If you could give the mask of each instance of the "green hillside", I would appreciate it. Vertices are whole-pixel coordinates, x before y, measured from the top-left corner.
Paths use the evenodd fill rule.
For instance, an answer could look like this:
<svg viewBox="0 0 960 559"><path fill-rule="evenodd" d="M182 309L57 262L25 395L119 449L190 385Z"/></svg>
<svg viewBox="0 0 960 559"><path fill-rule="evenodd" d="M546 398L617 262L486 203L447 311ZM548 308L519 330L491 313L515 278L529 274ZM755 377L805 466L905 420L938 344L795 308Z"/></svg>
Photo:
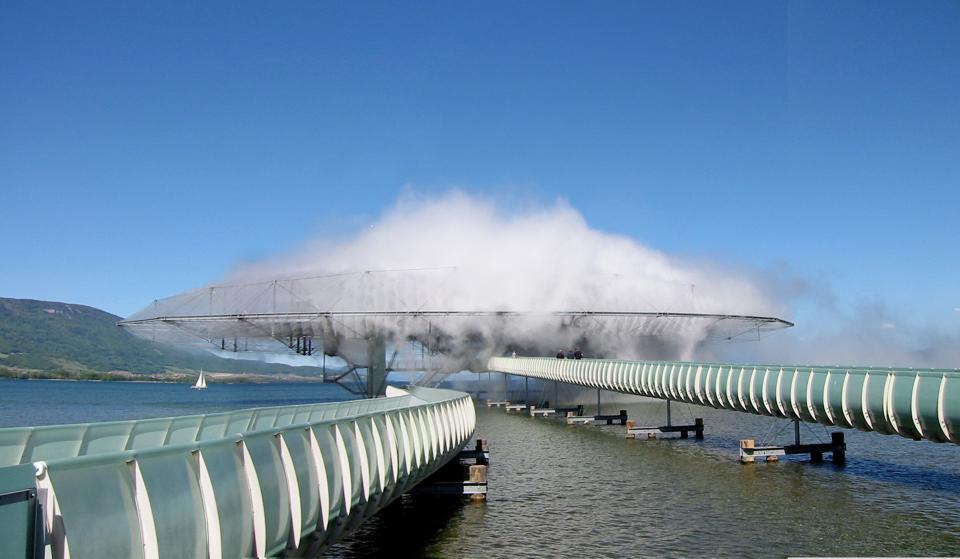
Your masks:
<svg viewBox="0 0 960 559"><path fill-rule="evenodd" d="M216 372L269 374L274 373L306 375L316 374L313 368L226 359L201 352L188 351L143 340L116 326L121 317L87 306L35 300L0 298L0 369L44 371L72 375L79 375L112 371L126 371L140 374L203 369Z"/></svg>

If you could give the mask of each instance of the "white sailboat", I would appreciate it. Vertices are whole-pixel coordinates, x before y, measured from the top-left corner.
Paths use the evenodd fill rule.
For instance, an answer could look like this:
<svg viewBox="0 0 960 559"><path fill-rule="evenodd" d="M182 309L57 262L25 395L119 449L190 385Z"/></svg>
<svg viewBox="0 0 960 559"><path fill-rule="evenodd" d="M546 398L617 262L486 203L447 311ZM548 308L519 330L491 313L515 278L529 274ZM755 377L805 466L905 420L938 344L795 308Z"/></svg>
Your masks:
<svg viewBox="0 0 960 559"><path fill-rule="evenodd" d="M203 371L201 368L200 374L195 384L192 388L194 389L201 390L206 389L207 387Z"/></svg>

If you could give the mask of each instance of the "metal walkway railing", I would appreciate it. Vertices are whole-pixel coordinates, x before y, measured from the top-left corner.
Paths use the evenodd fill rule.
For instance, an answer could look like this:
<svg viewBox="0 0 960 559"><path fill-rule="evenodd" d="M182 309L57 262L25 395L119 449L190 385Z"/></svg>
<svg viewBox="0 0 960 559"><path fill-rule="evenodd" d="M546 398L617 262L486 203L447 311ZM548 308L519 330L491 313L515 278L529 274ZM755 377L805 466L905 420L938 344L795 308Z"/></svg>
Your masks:
<svg viewBox="0 0 960 559"><path fill-rule="evenodd" d="M0 477L34 467L38 503L43 514L42 546L54 557L248 557L320 549L356 526L457 455L475 431L475 414L470 396L456 391L414 388L409 393L392 388L387 398L339 403L254 409L207 415L81 425L0 429L0 473ZM20 540L29 551L31 534L22 534L19 523L0 526L0 552Z"/></svg>
<svg viewBox="0 0 960 559"><path fill-rule="evenodd" d="M547 358L517 358L499 357L488 359L488 370L712 407L890 434L897 434L908 438L960 443L960 370L751 365L695 362L658 361L578 360Z"/></svg>

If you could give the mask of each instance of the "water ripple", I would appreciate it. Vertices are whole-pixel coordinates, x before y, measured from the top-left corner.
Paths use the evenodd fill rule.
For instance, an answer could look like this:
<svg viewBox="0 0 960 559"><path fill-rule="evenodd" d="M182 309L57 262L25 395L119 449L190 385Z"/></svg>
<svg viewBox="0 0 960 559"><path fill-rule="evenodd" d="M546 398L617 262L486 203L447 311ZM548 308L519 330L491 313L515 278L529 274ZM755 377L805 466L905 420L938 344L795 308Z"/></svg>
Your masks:
<svg viewBox="0 0 960 559"><path fill-rule="evenodd" d="M743 466L737 460L737 441L741 438L761 438L772 431L793 432L772 423L783 420L698 409L707 421L707 440L625 441L621 427L568 426L557 421L534 419L483 408L479 410L479 436L490 440L493 460L488 473L491 492L487 504L460 502L456 510L438 509L435 502L404 500L402 516L385 512L349 540L331 549L328 555L346 557L390 555L385 549L407 556L446 557L761 557L796 555L960 555L960 464L957 447L847 430L849 464L842 469L829 463L814 465L792 458L777 463ZM383 544L384 526L394 521L403 527L426 526L433 530L414 543L410 531L400 529L409 544L400 551ZM650 415L650 407L631 406L630 416ZM804 435L825 440L830 436L823 430Z"/></svg>

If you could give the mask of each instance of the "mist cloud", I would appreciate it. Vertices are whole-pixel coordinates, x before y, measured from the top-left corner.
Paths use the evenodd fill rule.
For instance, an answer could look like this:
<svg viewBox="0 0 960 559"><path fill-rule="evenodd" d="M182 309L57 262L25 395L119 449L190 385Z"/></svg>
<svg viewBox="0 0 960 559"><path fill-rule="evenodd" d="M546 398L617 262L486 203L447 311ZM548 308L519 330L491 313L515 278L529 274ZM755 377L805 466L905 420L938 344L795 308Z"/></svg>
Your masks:
<svg viewBox="0 0 960 559"><path fill-rule="evenodd" d="M788 363L851 366L901 367L914 368L956 368L960 362L960 336L944 328L914 320L896 313L880 300L857 303L851 311L844 311L834 306L820 308L816 316L807 322L801 321L795 328L770 336L756 344L729 345L709 348L710 356L717 359L742 360L765 363Z"/></svg>
<svg viewBox="0 0 960 559"><path fill-rule="evenodd" d="M662 312L784 316L789 307L769 295L773 292L758 275L727 266L687 261L657 251L625 236L612 234L590 227L578 211L562 200L546 206L509 207L458 190L434 198L408 193L378 219L351 235L316 238L283 256L238 267L222 284L238 284L283 278L310 278L295 282L291 295L320 311L507 311L532 313L530 317L503 322L466 321L459 325L448 320L443 326L453 346L471 345L465 342L478 334L487 342L480 352L502 351L509 343L542 354L584 343L596 354L625 358L692 358L701 342L709 335L705 324L662 321L662 325L622 321L612 328L586 322L570 327L537 314L553 312ZM398 331L394 343L413 332Z"/></svg>
<svg viewBox="0 0 960 559"><path fill-rule="evenodd" d="M577 210L561 200L548 205L508 205L456 190L437 197L407 193L379 218L346 235L320 236L281 256L238 266L228 277L202 288L158 301L130 318L299 312L317 313L297 336L309 336L321 345L311 347L362 366L370 332L386 332L386 341L396 350L415 338L438 358L432 363L442 370L460 370L494 354L513 350L529 355L549 355L558 349L580 346L592 357L719 360L745 362L866 366L955 367L960 361L960 335L911 320L887 308L881 299L862 303L849 312L851 301L839 301L828 278L806 276L781 263L765 270L678 258L645 246L636 240L592 228ZM591 318L586 312L700 313L790 317L792 308L802 311L798 326L781 332L736 331L751 323L728 323L733 330L719 333L718 323L670 318ZM263 326L226 323L228 331L209 331L202 323L190 334L174 329L173 335L195 339L231 338L264 335ZM430 313L500 312L523 312L520 316L425 316ZM377 313L377 317L343 318L365 312ZM401 311L402 318L382 318L392 311ZM283 351L282 344L261 351Z"/></svg>
<svg viewBox="0 0 960 559"><path fill-rule="evenodd" d="M435 199L408 193L378 220L348 238L319 238L280 258L240 267L224 281L230 283L282 277L305 277L369 271L455 268L456 281L447 281L429 293L416 294L421 298L397 301L408 306L421 305L460 310L468 309L545 311L562 310L633 310L751 314L783 313L787 307L768 299L759 283L745 274L685 263L630 239L590 228L581 214L561 200L546 208L523 211L509 209L457 190ZM341 310L359 302L349 299L337 305Z"/></svg>

